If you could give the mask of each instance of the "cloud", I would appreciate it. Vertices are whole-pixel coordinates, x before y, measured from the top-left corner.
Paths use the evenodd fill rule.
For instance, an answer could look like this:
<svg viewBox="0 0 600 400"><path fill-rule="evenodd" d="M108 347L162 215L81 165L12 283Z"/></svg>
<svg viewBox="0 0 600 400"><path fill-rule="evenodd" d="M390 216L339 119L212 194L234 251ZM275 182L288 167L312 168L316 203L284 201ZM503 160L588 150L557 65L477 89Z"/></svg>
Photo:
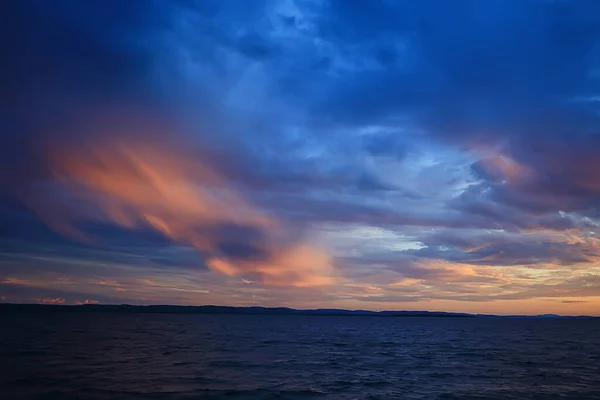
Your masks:
<svg viewBox="0 0 600 400"><path fill-rule="evenodd" d="M497 301L573 295L594 297L594 289L576 291L573 285L597 274L598 186L599 115L596 99L600 90L599 5L595 2L459 1L451 5L441 0L386 2L195 2L45 1L26 0L0 4L0 21L7 31L1 40L4 62L0 67L0 247L0 275L33 281L36 275L61 274L80 280L124 283L86 286L90 293L71 293L58 280L53 290L36 295L31 288L19 298L114 301L162 299L183 302L216 299L225 303L314 304L317 300L337 304L436 301ZM171 274L201 279L194 290L181 279L165 284ZM136 292L136 277L157 283ZM115 290L124 288L135 295L128 297ZM172 289L184 286L187 294Z"/></svg>
<svg viewBox="0 0 600 400"><path fill-rule="evenodd" d="M102 135L103 141L92 140L76 143L62 143L44 148L49 170L60 191L59 197L45 192L43 198L32 195L23 199L34 211L54 229L66 235L74 236L84 241L89 239L72 221L101 218L125 228L149 227L176 242L196 248L203 256L207 267L230 276L250 276L266 283L292 285L326 284L333 282L327 255L305 244L297 243L297 239L289 235L282 223L249 203L216 171L171 142L155 141L151 130L143 130L143 138L136 138L136 127L129 126L130 131L119 131L110 136ZM71 210L69 204L80 204L77 211Z"/></svg>
<svg viewBox="0 0 600 400"><path fill-rule="evenodd" d="M418 250L411 250L406 252L414 256L426 258L441 259L477 265L491 265L500 266L521 265L540 266L544 268L550 268L554 266L572 266L597 263L600 249L597 238L593 235L585 236L580 236L577 230L566 233L547 231L539 231L528 234L513 234L501 231L491 231L464 230L460 231L452 230L447 230L435 234L423 236L421 240L424 247Z"/></svg>
<svg viewBox="0 0 600 400"><path fill-rule="evenodd" d="M600 54L596 39L599 33L593 18L600 13L600 8L595 2L544 2L532 3L497 1L482 4L464 0L451 7L438 0L417 3L403 2L393 5L374 2L368 5L338 2L321 21L337 28L323 31L323 39L336 44L341 51L344 46L377 43L389 38L404 43L403 66L374 71L365 68L348 71L341 79L329 80L317 103L322 115L348 127L369 124L376 120L394 124L394 118L409 115L413 126L418 126L435 139L477 150L484 144L503 151L481 161L485 167L484 187L492 191L485 200L527 211L575 211L590 212L598 197L594 156L599 143L595 137L600 125L597 107L571 101L600 91L600 83L591 73L598 65ZM394 23L387 23L383 14L390 16ZM360 52L353 57L367 57L368 53ZM357 25L358 15L361 21L359 30L354 30ZM363 15L377 16L372 20Z"/></svg>

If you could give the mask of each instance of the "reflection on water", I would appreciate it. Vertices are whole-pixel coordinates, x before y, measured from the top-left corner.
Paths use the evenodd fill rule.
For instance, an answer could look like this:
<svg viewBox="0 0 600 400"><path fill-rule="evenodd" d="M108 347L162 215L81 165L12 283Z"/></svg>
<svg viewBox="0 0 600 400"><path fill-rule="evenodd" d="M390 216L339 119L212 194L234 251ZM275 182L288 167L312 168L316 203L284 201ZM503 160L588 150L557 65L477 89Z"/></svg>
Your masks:
<svg viewBox="0 0 600 400"><path fill-rule="evenodd" d="M5 399L301 399L309 398L337 399L600 399L600 320L478 319L286 316L199 315L147 314L133 315L92 313L56 315L0 315L0 392Z"/></svg>

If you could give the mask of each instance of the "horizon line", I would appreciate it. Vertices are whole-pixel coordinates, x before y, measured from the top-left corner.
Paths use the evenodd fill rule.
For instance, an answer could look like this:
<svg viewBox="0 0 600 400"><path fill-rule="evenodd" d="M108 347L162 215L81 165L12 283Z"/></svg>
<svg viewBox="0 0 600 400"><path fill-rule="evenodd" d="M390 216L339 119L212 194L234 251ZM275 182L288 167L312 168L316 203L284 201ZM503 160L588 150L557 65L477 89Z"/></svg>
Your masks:
<svg viewBox="0 0 600 400"><path fill-rule="evenodd" d="M573 315L556 314L552 313L534 314L491 314L449 311L413 310L374 310L354 309L332 308L309 308L305 309L282 306L272 307L255 305L251 306L237 306L206 304L202 305L154 304L133 304L123 303L119 304L107 303L92 303L70 304L44 303L22 303L0 302L0 312L7 307L13 306L26 308L37 307L66 308L79 308L84 307L90 309L97 308L123 308L127 307L144 308L160 307L183 308L204 308L248 310L249 309L261 309L267 311L275 311L275 313L262 315L290 315L280 311L284 310L301 313L314 313L312 314L296 314L299 315L330 316L398 316L409 314L436 315L440 317L446 316L451 317L497 317L504 318L508 317L533 318L600 318L600 315L587 315L583 314ZM261 315L260 313L248 313L245 315ZM331 314L324 314L327 312L331 312ZM213 314L220 314L216 312ZM395 315L393 313L399 313Z"/></svg>

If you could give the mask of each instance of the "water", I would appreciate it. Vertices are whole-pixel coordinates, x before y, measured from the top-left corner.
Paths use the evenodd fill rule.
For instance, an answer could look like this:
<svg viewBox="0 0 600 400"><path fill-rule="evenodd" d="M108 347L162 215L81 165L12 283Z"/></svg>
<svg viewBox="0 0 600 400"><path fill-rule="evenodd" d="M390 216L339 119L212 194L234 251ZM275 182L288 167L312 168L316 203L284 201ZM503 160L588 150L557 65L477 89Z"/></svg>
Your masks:
<svg viewBox="0 0 600 400"><path fill-rule="evenodd" d="M357 317L140 314L136 315L86 313L47 315L0 315L0 399L342 399L600 399L600 320L534 319L516 320L502 319L405 318Z"/></svg>

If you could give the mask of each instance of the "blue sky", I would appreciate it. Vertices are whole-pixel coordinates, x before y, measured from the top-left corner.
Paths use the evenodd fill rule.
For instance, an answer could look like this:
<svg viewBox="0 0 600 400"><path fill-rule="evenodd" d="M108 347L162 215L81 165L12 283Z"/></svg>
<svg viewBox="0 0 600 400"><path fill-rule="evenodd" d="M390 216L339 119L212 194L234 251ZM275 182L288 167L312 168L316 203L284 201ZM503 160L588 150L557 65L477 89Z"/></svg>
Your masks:
<svg viewBox="0 0 600 400"><path fill-rule="evenodd" d="M2 37L0 132L0 291L1 301L208 304L379 309L419 309L509 313L514 311L598 314L600 307L599 174L600 128L600 4L593 0L387 1L26 1L4 1L0 6Z"/></svg>

